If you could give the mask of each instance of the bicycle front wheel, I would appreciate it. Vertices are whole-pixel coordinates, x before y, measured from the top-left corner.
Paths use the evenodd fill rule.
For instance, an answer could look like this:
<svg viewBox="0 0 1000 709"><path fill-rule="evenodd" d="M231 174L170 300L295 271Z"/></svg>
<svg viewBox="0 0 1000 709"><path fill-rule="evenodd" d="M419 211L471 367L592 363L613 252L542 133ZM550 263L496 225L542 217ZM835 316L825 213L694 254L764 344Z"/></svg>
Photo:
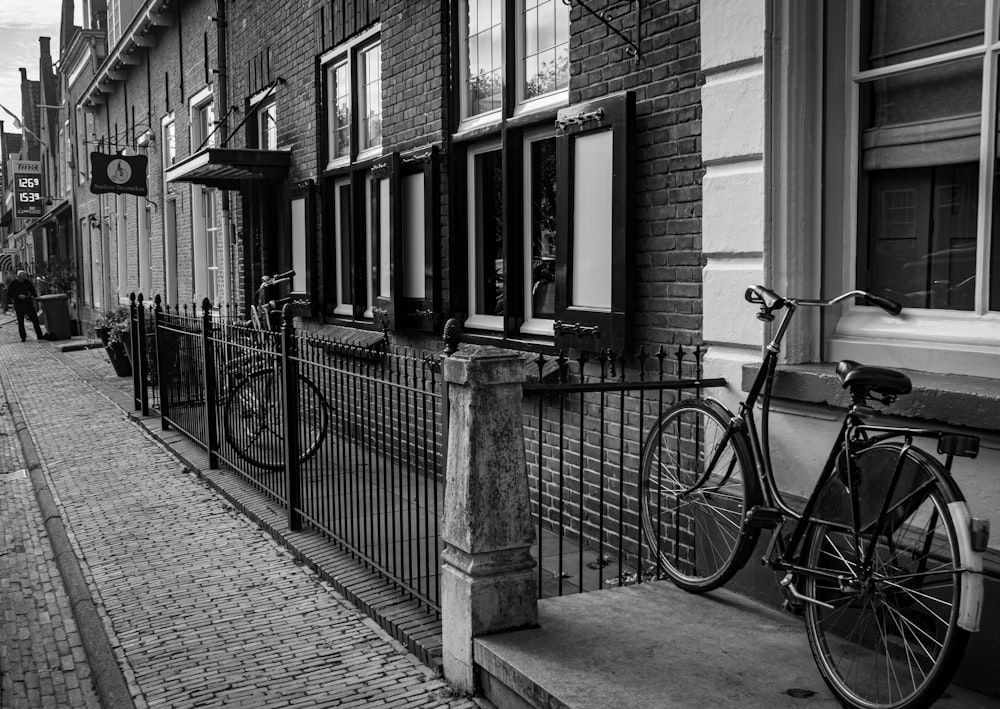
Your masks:
<svg viewBox="0 0 1000 709"><path fill-rule="evenodd" d="M744 565L756 543L760 530L745 527L746 514L759 500L759 487L744 433L731 427L729 418L709 402L689 401L672 406L656 423L644 443L641 460L641 515L645 540L658 566L679 587L692 592L708 591L724 584Z"/></svg>
<svg viewBox="0 0 1000 709"><path fill-rule="evenodd" d="M882 444L863 451L857 457L855 477L861 494L881 487L882 498L863 502L875 514L866 514L862 505L858 524L818 523L810 531L805 594L819 602L806 604L806 623L811 649L825 681L845 706L861 709L916 709L930 706L948 685L965 649L969 633L958 626L962 579L959 544L948 503L953 497L944 487L947 474L937 461L910 449L885 517L878 517L901 447Z"/></svg>
<svg viewBox="0 0 1000 709"><path fill-rule="evenodd" d="M253 465L268 470L278 470L285 466L285 442L280 379L275 371L267 369L253 372L238 383L227 400L224 409L224 428L226 439L238 455ZM303 462L315 455L325 438L329 426L328 409L324 396L312 381L300 374L298 378L298 421L296 426L299 436L299 462Z"/></svg>

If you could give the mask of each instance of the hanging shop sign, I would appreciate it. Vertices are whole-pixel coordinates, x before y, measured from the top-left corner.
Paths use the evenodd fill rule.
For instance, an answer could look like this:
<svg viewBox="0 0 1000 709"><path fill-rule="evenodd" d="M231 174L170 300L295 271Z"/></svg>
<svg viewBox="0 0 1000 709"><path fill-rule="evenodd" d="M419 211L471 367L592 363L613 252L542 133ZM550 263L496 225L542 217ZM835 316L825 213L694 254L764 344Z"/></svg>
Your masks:
<svg viewBox="0 0 1000 709"><path fill-rule="evenodd" d="M91 178L90 191L95 194L109 193L128 194L143 196L147 195L147 172L148 160L145 155L130 155L106 154L93 151L90 155L91 163Z"/></svg>
<svg viewBox="0 0 1000 709"><path fill-rule="evenodd" d="M37 161L31 161L11 159L10 163L14 200L14 217L19 218L36 218L42 215L44 197L42 193L41 178L41 163Z"/></svg>

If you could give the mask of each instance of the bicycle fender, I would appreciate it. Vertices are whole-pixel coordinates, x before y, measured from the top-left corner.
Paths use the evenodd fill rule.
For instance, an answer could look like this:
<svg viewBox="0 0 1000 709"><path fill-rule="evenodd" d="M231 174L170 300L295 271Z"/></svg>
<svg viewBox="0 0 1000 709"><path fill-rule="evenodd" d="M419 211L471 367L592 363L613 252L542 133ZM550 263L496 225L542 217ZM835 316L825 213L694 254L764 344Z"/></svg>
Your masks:
<svg viewBox="0 0 1000 709"><path fill-rule="evenodd" d="M984 593L981 555L973 549L971 535L971 517L966 503L960 499L949 503L948 507L956 526L961 563L961 593L958 622L958 626L969 632L978 632L980 628L980 619L982 610Z"/></svg>

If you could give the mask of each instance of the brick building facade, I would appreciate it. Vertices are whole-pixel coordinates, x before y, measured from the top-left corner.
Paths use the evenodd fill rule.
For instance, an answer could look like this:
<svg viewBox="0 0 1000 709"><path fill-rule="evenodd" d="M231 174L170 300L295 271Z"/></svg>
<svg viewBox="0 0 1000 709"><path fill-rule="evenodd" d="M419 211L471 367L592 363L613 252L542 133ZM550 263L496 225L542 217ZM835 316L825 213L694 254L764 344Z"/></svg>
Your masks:
<svg viewBox="0 0 1000 709"><path fill-rule="evenodd" d="M854 167L838 157L859 150L857 118L839 114L859 101L844 85L877 83L879 72L841 76L852 26L838 4L657 0L617 4L599 18L585 4L548 0L313 0L301 3L252 3L229 0L147 0L74 100L80 119L76 157L86 166L90 151L147 156L148 196L94 195L77 182L76 206L84 266L82 299L94 313L120 302L132 291L162 295L171 306L201 301L245 307L262 275L295 269L291 291L310 304L299 313L301 326L369 345L384 338L434 351L447 318L461 320L465 339L530 353L607 347L629 351L675 344L708 344L707 373L730 383L720 397L734 409L763 346L761 326L742 297L744 287L757 282L813 298L855 285L857 244L841 236L858 233L858 181L843 178ZM918 403L895 411L902 419L933 419L960 430L984 431L984 452L962 483L980 516L996 518L1000 487L989 471L997 460L996 321L985 291L970 309L949 316L948 307L914 305L907 332L892 329L863 307L851 307L832 320L810 321L790 339L779 381L782 434L774 440L780 480L796 495L808 490L830 434L830 361L849 356L914 370L922 392L941 405L935 413ZM870 160L899 160L903 137L869 128ZM996 281L997 263L979 254L981 281ZM984 632L972 657L995 657L995 644ZM990 589L998 575L996 543L986 556ZM971 134L948 134L944 151L966 147ZM748 574L743 586L765 596L773 592ZM922 322L945 333L935 341L916 331ZM970 121L956 120L938 129L962 132Z"/></svg>

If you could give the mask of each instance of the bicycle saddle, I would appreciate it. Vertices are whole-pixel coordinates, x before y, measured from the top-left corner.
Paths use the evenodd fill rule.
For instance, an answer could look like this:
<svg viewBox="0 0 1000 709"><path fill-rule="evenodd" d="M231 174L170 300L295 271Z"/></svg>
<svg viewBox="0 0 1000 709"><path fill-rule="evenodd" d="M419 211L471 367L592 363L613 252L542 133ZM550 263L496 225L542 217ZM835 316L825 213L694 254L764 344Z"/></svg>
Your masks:
<svg viewBox="0 0 1000 709"><path fill-rule="evenodd" d="M913 389L910 380L906 375L894 370L880 367L863 365L850 360L843 360L836 366L836 372L841 381L844 388L863 388L880 394L897 395L907 394Z"/></svg>

